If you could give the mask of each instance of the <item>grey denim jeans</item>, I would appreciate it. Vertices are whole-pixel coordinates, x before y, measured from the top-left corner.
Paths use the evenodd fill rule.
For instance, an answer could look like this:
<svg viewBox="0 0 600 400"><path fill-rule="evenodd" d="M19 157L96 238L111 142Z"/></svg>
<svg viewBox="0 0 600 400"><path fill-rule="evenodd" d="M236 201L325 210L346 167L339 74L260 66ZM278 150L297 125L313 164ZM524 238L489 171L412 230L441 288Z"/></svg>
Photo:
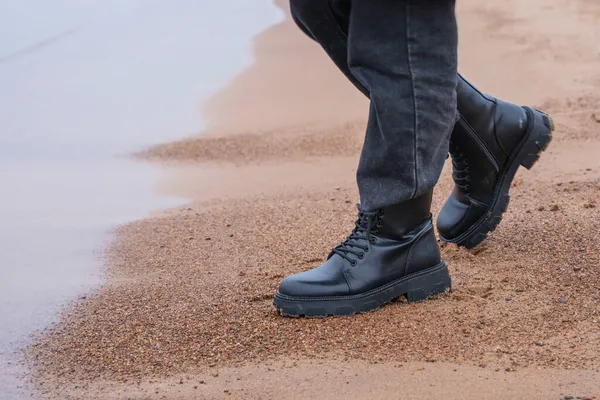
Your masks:
<svg viewBox="0 0 600 400"><path fill-rule="evenodd" d="M292 16L300 28L320 45L349 80L371 100L365 138L357 172L361 210L369 211L405 201L419 196L431 190L437 182L447 155L449 139L456 117L457 51L457 28L455 14L455 0L290 0Z"/></svg>

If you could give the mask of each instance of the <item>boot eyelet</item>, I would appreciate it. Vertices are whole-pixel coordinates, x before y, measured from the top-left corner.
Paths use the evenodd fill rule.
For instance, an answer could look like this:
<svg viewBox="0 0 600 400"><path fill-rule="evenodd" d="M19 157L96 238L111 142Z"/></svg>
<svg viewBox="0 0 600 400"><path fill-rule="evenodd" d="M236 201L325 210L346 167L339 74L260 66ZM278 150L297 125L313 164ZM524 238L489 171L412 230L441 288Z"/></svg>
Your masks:
<svg viewBox="0 0 600 400"><path fill-rule="evenodd" d="M377 240L377 239L373 237L371 238L370 239L370 243L375 244Z"/></svg>
<svg viewBox="0 0 600 400"><path fill-rule="evenodd" d="M357 261L356 260L352 260L354 261L351 261L351 266L356 266L357 265Z"/></svg>
<svg viewBox="0 0 600 400"><path fill-rule="evenodd" d="M364 250L365 253L368 253L370 250L371 249L367 246Z"/></svg>
<svg viewBox="0 0 600 400"><path fill-rule="evenodd" d="M365 255L364 251L363 253L361 253L358 255L359 259L363 259Z"/></svg>

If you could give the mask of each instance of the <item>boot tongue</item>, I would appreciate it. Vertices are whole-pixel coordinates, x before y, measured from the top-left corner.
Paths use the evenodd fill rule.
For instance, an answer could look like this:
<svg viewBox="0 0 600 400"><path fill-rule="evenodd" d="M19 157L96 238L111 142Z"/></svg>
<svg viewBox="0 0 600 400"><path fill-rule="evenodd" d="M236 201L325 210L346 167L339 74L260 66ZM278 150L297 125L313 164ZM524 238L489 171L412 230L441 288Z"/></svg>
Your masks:
<svg viewBox="0 0 600 400"><path fill-rule="evenodd" d="M359 212L359 217L357 223L357 228L359 228L363 230L367 230L369 227L369 222L373 215L369 213L363 212Z"/></svg>
<svg viewBox="0 0 600 400"><path fill-rule="evenodd" d="M373 224L372 222L376 216L378 216L380 211L366 211L361 208L360 204L357 205L358 212L358 216L353 233L358 233L366 231L373 228Z"/></svg>
<svg viewBox="0 0 600 400"><path fill-rule="evenodd" d="M375 213L360 212L354 229L345 241L349 243L355 244L368 239L368 231L373 229L373 225L372 221L375 216Z"/></svg>
<svg viewBox="0 0 600 400"><path fill-rule="evenodd" d="M339 245L335 247L329 255L327 259L331 258L335 253L347 259L348 254L354 254L355 252L365 248L366 244L365 244L369 239L369 231L373 229L374 226L373 221L377 214L373 212L364 212L359 210L358 217L355 223L355 227L348 237Z"/></svg>

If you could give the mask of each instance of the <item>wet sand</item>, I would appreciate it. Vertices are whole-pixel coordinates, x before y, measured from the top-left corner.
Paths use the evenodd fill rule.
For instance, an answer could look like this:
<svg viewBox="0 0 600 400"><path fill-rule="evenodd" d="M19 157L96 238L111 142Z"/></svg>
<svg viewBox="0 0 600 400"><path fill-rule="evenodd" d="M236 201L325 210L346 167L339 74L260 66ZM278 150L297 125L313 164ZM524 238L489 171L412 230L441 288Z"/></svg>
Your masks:
<svg viewBox="0 0 600 400"><path fill-rule="evenodd" d="M450 266L456 290L447 296L419 304L392 303L377 312L349 318L285 319L275 316L270 301L282 276L315 266L348 232L354 219L357 197L354 174L367 111L366 102L335 70L319 48L302 36L288 19L255 38L256 62L206 104L207 128L202 135L149 148L135 156L164 163L168 178L158 184L161 191L194 199L186 206L123 226L107 253L108 282L95 294L78 303L27 352L37 372L35 383L48 397L65 398L329 398L333 397L402 398L559 398L566 395L600 396L600 245L597 225L600 220L600 96L596 93L600 80L600 6L594 1L533 0L528 2L463 0L459 4L461 71L483 89L514 101L542 108L552 114L558 127L552 146L532 171L520 173L511 192L511 205L501 225L483 246L471 251L444 245L443 254ZM434 196L436 213L452 185L447 167Z"/></svg>

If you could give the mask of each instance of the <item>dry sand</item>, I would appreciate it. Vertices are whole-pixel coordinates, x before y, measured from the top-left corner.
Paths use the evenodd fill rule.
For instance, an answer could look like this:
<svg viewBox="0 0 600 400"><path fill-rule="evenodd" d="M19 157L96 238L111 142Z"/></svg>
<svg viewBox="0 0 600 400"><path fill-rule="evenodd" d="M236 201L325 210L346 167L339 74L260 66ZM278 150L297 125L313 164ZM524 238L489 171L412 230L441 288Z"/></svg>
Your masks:
<svg viewBox="0 0 600 400"><path fill-rule="evenodd" d="M521 173L515 181L510 208L501 225L485 244L471 252L446 245L442 252L450 265L456 289L452 294L420 304L393 303L377 312L351 318L285 319L275 316L270 303L282 276L315 266L350 231L355 214L354 174L366 116L366 100L342 78L317 46L305 39L289 20L256 37L256 63L211 100L205 109L210 128L200 136L142 151L136 156L164 162L170 173L160 189L195 199L188 206L121 227L107 257L108 284L77 304L27 352L35 371L35 383L48 397L65 398L364 398L559 398L564 395L600 396L600 160L600 5L594 0L508 0L488 2L461 0L459 6L461 71L484 89L505 98L543 108L554 116L558 127L554 143L532 172ZM435 195L436 212L452 185L446 168Z"/></svg>

